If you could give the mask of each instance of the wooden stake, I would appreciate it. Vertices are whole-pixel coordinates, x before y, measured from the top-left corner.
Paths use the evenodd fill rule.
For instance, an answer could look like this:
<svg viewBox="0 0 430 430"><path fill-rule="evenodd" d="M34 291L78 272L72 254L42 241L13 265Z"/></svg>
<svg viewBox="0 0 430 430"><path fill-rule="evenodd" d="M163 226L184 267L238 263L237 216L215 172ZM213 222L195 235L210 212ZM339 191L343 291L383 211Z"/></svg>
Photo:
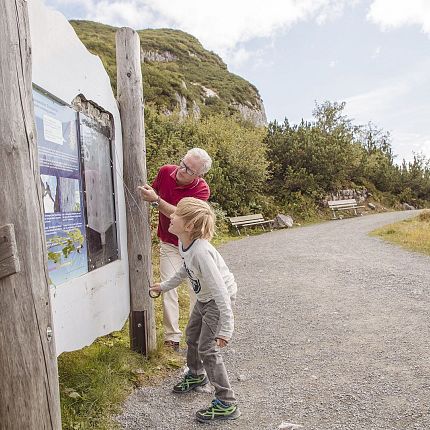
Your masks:
<svg viewBox="0 0 430 430"><path fill-rule="evenodd" d="M117 91L121 120L124 161L123 172L127 205L127 233L131 302L130 325L130 336L132 349L146 355L156 348L156 336L153 300L149 297L149 283L152 278L151 251L151 241L149 205L141 199L137 191L137 187L147 182L145 139L144 126L144 113L140 51L140 40L138 34L130 28L120 28L116 34Z"/></svg>
<svg viewBox="0 0 430 430"><path fill-rule="evenodd" d="M43 218L39 167L35 134L32 94L31 65L31 53L27 4L25 0L6 0L0 2L0 206L1 254L5 263L0 280L0 429L5 430L42 429L61 429L59 390L55 347L52 332L53 326L48 283L45 236Z"/></svg>

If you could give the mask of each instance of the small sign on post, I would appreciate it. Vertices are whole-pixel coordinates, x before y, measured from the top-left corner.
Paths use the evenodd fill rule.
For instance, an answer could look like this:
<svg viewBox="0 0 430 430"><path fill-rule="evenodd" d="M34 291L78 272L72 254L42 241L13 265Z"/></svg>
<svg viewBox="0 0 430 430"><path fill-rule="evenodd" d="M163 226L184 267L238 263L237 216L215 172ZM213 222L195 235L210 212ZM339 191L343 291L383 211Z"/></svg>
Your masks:
<svg viewBox="0 0 430 430"><path fill-rule="evenodd" d="M14 228L13 224L8 224L0 227L0 279L11 275L20 272L20 267L16 244Z"/></svg>

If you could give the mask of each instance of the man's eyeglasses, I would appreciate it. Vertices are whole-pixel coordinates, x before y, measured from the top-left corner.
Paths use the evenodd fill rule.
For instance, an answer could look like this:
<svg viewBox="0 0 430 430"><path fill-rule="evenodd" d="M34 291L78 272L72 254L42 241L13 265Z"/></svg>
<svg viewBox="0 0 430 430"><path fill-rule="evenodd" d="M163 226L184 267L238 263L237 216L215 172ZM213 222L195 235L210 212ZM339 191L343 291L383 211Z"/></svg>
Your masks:
<svg viewBox="0 0 430 430"><path fill-rule="evenodd" d="M186 173L191 176L197 176L198 174L188 167L182 159L179 164L179 168L183 170L185 170Z"/></svg>

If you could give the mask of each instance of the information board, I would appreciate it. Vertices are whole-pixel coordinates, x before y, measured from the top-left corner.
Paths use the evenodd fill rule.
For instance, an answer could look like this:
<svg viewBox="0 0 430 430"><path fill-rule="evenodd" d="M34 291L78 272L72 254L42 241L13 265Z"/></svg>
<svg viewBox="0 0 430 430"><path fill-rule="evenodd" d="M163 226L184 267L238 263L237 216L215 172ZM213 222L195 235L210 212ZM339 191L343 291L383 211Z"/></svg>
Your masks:
<svg viewBox="0 0 430 430"><path fill-rule="evenodd" d="M80 149L78 143L78 120L77 113L70 107L61 103L48 95L34 89L33 95L40 169L40 178L43 194L44 215L45 229L48 252L48 267L51 284L57 285L88 272L88 262L85 223L83 205L83 190L81 177L80 156Z"/></svg>

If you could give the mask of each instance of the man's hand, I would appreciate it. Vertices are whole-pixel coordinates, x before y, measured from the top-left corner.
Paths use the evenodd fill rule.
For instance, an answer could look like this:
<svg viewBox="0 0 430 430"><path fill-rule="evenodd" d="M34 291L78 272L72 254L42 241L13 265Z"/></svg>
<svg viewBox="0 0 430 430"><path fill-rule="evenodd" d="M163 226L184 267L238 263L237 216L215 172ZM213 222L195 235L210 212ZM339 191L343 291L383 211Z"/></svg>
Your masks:
<svg viewBox="0 0 430 430"><path fill-rule="evenodd" d="M145 185L136 187L140 193L142 198L146 201L150 202L154 202L158 201L158 196L154 189L150 186L150 185L146 184Z"/></svg>
<svg viewBox="0 0 430 430"><path fill-rule="evenodd" d="M217 337L216 340L217 345L221 348L225 347L226 345L227 347L228 341L222 338Z"/></svg>

